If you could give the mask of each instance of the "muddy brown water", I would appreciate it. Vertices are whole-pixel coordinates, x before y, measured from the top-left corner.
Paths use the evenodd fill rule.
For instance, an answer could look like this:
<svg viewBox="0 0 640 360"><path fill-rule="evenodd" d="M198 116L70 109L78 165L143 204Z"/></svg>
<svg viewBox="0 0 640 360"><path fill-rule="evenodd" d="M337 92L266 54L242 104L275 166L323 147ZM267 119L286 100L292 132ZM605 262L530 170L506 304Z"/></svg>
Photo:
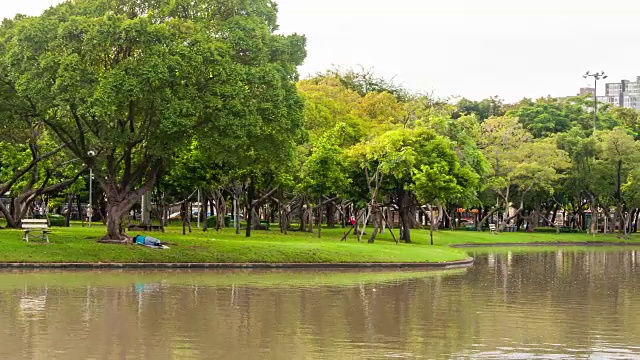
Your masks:
<svg viewBox="0 0 640 360"><path fill-rule="evenodd" d="M475 254L476 264L467 270L446 272L274 271L126 271L72 272L26 271L0 272L0 359L405 359L576 359L640 359L640 254L632 249L580 251L562 250L524 254Z"/></svg>

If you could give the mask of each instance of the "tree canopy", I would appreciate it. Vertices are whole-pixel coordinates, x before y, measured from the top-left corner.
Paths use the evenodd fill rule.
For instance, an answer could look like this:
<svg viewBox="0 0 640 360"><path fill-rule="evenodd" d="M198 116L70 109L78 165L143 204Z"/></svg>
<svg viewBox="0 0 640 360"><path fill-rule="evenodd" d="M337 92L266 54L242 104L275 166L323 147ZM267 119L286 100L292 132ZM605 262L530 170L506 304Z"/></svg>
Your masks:
<svg viewBox="0 0 640 360"><path fill-rule="evenodd" d="M232 210L237 232L245 225L247 237L264 223L277 222L284 233L297 224L300 231L322 230L322 224L352 226L360 239L366 225L374 225L369 242L387 228L399 228L399 240L411 242L411 229L425 226L455 228L466 222L481 230L488 222L531 229L541 224L597 231L603 218L608 221L603 230L628 232L640 214L637 163L640 137L640 116L638 111L602 104L595 115L593 100L587 97L525 99L509 105L496 96L481 100L443 98L409 90L366 69L331 69L300 81L297 70L306 57L305 36L280 34L277 23L277 7L273 1L181 0L76 0L62 3L34 17L18 16L0 24L0 194L8 198L0 207L9 227L19 227L20 221L34 211L35 203L72 194L87 199L87 169L91 169L99 189L96 195L107 224L106 240L123 240L130 211L138 206L144 194L154 193L154 202L165 221L167 207L180 205L183 218L196 190L203 195L198 206L217 216L216 227L224 226Z"/></svg>

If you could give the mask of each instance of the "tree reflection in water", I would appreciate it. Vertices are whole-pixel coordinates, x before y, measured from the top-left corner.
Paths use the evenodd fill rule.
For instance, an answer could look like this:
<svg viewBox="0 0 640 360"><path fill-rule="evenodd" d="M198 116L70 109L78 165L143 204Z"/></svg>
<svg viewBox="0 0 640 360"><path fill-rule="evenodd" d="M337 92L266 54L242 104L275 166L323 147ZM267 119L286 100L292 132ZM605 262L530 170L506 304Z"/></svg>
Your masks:
<svg viewBox="0 0 640 360"><path fill-rule="evenodd" d="M88 358L166 359L211 358L245 359L326 358L381 358L385 357L474 358L518 357L523 358L583 357L591 355L640 357L640 320L638 254L634 249L581 251L563 250L532 253L476 254L476 265L469 270L450 274L427 273L406 277L385 277L385 281L341 281L340 286L318 281L328 275L321 272L277 272L279 282L273 285L235 280L233 273L216 271L205 272L181 271L142 273L118 272L60 274L26 273L0 274L0 323L4 324L0 336L0 358L24 359L41 358L83 359ZM242 272L255 280L266 272ZM298 286L287 278L309 277ZM19 288L20 281L30 284Z"/></svg>

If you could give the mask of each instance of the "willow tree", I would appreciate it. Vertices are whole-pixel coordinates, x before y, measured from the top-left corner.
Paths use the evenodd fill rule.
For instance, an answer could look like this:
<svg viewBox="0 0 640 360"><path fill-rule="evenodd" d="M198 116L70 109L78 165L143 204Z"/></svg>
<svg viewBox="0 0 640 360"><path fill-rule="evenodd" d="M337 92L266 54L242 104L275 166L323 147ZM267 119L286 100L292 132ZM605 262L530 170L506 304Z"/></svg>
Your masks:
<svg viewBox="0 0 640 360"><path fill-rule="evenodd" d="M7 39L3 62L18 93L26 98L47 126L72 153L93 169L96 179L105 190L107 201L107 239L120 240L125 238L123 218L142 195L152 188L160 172L178 151L182 151L196 133L207 131L206 138L220 140L221 148L226 149L224 139L215 131L224 128L243 139L265 117L281 118L288 99L282 99L278 91L290 87L297 78L295 67L304 59L304 37L276 35L276 6L269 0L242 2L219 0L172 1L166 0L79 0L66 2L48 10L39 17L19 19Z"/></svg>

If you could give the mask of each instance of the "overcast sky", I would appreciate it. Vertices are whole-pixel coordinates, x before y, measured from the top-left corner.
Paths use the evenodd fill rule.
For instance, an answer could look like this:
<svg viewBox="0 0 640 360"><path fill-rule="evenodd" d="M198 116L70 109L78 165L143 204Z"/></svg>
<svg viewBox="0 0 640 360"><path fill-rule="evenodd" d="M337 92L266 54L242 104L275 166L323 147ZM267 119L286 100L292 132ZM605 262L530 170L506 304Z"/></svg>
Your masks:
<svg viewBox="0 0 640 360"><path fill-rule="evenodd" d="M337 65L344 68L364 66L385 77L395 77L396 81L415 91L432 92L441 97L454 95L475 99L496 95L508 101L514 101L524 97L575 95L580 87L589 85L582 75L586 70L607 72L611 80L634 79L640 72L640 51L637 44L640 34L637 18L640 14L640 2L633 0L332 0L278 0L281 32L306 34L308 41L308 59L299 71L303 77ZM11 17L18 13L34 15L61 0L1 0L0 17Z"/></svg>

